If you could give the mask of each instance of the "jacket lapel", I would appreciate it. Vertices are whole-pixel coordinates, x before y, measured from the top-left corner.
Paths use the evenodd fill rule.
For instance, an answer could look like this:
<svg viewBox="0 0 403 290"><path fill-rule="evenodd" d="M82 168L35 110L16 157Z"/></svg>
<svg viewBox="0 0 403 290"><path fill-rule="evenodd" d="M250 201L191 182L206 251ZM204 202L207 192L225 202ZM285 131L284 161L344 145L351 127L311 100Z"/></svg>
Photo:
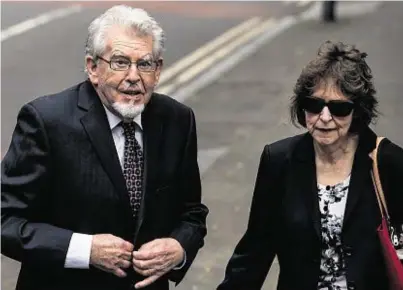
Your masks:
<svg viewBox="0 0 403 290"><path fill-rule="evenodd" d="M308 132L297 145L295 153L295 160L291 167L292 173L290 182L292 182L293 191L297 192L302 199L307 209L308 214L313 222L314 229L319 238L321 237L321 225L319 205L318 194L317 190L315 158L313 146L313 141Z"/></svg>
<svg viewBox="0 0 403 290"><path fill-rule="evenodd" d="M368 183L372 183L370 176L370 171L372 167L372 160L369 155L375 147L376 141L376 137L375 133L368 128L361 131L359 143L355 154L353 166L351 174L350 183L347 199L343 222L343 231L348 225L349 220L353 215L354 209L363 193L368 187Z"/></svg>
<svg viewBox="0 0 403 290"><path fill-rule="evenodd" d="M111 180L124 204L127 205L126 210L129 216L131 212L129 199L124 178L110 128L106 115L105 110L98 96L91 83L87 81L81 86L79 94L79 101L78 106L88 112L81 118L81 122L99 158L104 169Z"/></svg>
<svg viewBox="0 0 403 290"><path fill-rule="evenodd" d="M138 220L137 218L135 238L136 237L141 227L145 213L147 204L150 199L150 187L155 187L159 179L158 178L158 170L160 166L158 163L159 158L163 144L164 111L159 101L159 94L153 94L142 115L144 151L144 157L145 155L144 164L143 189L142 193L143 195Z"/></svg>

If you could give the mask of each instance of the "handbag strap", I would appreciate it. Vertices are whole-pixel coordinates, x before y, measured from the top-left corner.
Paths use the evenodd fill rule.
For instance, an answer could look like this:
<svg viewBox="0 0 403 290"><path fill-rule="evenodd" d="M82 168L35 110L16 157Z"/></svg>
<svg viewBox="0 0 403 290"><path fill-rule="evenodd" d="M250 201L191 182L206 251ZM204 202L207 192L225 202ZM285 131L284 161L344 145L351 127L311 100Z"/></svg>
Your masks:
<svg viewBox="0 0 403 290"><path fill-rule="evenodd" d="M387 221L389 221L389 215L387 206L380 178L378 163L378 154L379 146L384 137L377 137L376 143L376 147L371 154L371 156L373 160L373 166L371 174L373 182L377 197L379 207L383 218L386 217Z"/></svg>

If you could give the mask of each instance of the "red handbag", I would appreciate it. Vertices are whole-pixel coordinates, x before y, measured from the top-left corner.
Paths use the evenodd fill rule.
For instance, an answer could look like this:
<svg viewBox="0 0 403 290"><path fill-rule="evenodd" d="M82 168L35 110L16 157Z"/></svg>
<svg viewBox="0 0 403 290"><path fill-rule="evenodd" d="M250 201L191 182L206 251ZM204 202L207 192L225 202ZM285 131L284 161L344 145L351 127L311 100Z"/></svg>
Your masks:
<svg viewBox="0 0 403 290"><path fill-rule="evenodd" d="M395 248L399 243L399 239L394 228L390 225L390 219L384 194L381 183L378 166L378 162L377 158L379 145L383 138L378 136L377 140L376 147L372 153L373 164L373 168L371 173L373 182L377 197L378 203L382 217L381 225L376 229L379 237L386 266L389 280L389 290L403 290L403 266L400 260L396 249Z"/></svg>

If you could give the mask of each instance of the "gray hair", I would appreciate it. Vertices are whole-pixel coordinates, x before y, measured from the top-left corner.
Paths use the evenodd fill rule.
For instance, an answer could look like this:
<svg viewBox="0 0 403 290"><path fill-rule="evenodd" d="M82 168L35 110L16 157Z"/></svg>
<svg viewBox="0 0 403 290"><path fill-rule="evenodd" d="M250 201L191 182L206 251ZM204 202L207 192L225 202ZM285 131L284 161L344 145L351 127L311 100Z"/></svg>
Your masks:
<svg viewBox="0 0 403 290"><path fill-rule="evenodd" d="M106 40L108 29L115 25L119 25L125 27L133 29L137 33L141 35L152 36L153 40L153 53L154 57L159 58L164 50L165 38L165 34L163 30L153 17L151 17L144 9L134 8L124 5L116 5L106 11L101 15L92 21L88 28L88 37L86 43L85 52L87 56L92 56L95 60L98 55L102 55L106 47Z"/></svg>

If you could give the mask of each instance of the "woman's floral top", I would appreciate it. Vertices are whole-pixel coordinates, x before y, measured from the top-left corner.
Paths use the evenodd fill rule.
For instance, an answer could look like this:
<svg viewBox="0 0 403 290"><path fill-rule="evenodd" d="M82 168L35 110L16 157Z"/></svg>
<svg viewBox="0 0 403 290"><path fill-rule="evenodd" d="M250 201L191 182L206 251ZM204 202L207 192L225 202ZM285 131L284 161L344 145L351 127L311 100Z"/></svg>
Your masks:
<svg viewBox="0 0 403 290"><path fill-rule="evenodd" d="M343 252L341 240L341 235L344 213L350 181L350 175L347 179L333 186L327 186L318 184L318 191L321 219L321 224L322 246L321 255L320 274L319 278L318 289L323 290L343 290L347 289L347 286L345 274L346 269L343 257Z"/></svg>

